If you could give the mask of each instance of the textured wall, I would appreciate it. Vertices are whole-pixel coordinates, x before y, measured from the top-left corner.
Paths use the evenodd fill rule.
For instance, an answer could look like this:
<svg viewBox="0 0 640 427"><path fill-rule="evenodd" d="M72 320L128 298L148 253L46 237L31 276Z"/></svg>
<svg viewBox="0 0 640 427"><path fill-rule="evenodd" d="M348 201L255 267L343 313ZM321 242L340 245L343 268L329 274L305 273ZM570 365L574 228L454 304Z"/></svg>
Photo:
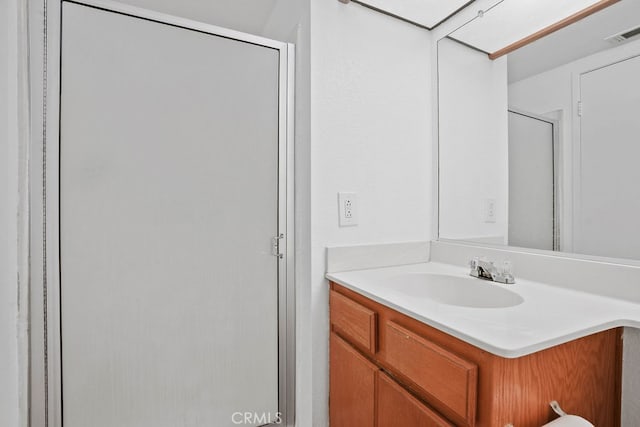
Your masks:
<svg viewBox="0 0 640 427"><path fill-rule="evenodd" d="M325 246L424 240L431 239L432 202L432 146L431 33L352 3L346 5L337 1L311 0L311 298L312 375L309 390L313 392L312 419L299 423L303 426L327 426L328 404L328 289L325 277ZM357 192L359 224L354 227L339 228L337 194L340 190Z"/></svg>

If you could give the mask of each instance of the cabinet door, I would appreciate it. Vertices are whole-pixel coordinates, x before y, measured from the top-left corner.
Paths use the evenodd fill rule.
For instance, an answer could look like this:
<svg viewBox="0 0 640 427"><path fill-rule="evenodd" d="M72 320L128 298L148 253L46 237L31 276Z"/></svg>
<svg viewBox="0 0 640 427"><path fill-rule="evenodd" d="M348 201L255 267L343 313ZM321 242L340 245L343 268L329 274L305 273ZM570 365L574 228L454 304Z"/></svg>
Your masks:
<svg viewBox="0 0 640 427"><path fill-rule="evenodd" d="M331 333L330 350L330 427L373 427L375 410L375 384L378 368L361 355L352 347L334 333Z"/></svg>
<svg viewBox="0 0 640 427"><path fill-rule="evenodd" d="M352 343L360 346L372 353L376 353L377 339L376 321L377 317L375 312L332 290L330 293L330 314L332 330L338 333Z"/></svg>
<svg viewBox="0 0 640 427"><path fill-rule="evenodd" d="M377 376L377 385L378 389L377 404L378 427L396 427L400 426L423 427L451 427L455 426L426 406L388 376L381 371Z"/></svg>
<svg viewBox="0 0 640 427"><path fill-rule="evenodd" d="M471 426L475 425L477 398L477 365L460 357L430 340L403 327L392 321L387 321L386 326L386 361L399 373L412 382L429 395L429 402L442 413L460 425Z"/></svg>

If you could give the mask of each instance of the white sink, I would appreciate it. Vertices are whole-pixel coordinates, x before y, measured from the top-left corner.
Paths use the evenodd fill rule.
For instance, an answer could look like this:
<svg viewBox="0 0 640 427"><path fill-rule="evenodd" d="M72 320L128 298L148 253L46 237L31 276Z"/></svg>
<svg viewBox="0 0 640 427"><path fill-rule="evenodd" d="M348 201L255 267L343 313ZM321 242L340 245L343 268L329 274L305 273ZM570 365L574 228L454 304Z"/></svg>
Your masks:
<svg viewBox="0 0 640 427"><path fill-rule="evenodd" d="M458 306L478 308L503 308L516 306L525 301L520 295L505 288L505 286L518 286L497 284L480 279L442 274L420 273L407 273L405 274L397 275L385 280L394 290L411 297L430 299L443 304Z"/></svg>

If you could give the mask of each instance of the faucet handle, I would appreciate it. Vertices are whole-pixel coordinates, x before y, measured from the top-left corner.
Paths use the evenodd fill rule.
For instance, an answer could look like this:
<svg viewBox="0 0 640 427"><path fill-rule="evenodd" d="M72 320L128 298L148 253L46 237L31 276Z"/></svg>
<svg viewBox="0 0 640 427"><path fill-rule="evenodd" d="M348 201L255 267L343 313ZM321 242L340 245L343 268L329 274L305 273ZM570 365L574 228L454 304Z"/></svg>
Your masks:
<svg viewBox="0 0 640 427"><path fill-rule="evenodd" d="M479 264L479 257L473 257L469 262L469 267L473 269L477 269L477 268Z"/></svg>
<svg viewBox="0 0 640 427"><path fill-rule="evenodd" d="M494 278L494 281L506 284L511 284L515 283L515 279L513 275L513 266L511 261L505 259L497 269L497 273Z"/></svg>
<svg viewBox="0 0 640 427"><path fill-rule="evenodd" d="M484 270L483 266L481 265L483 261L480 257L474 257L474 258L470 260L469 264L470 270L470 274L471 276L480 278Z"/></svg>
<svg viewBox="0 0 640 427"><path fill-rule="evenodd" d="M501 265L500 271L502 274L511 275L513 274L513 266L512 262L508 260L504 260Z"/></svg>

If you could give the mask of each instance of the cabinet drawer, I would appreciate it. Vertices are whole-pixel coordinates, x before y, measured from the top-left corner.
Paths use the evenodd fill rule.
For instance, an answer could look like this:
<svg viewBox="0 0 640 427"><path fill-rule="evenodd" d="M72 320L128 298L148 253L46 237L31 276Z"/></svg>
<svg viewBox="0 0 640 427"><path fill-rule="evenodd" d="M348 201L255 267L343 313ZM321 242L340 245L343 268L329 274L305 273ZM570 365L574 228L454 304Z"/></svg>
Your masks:
<svg viewBox="0 0 640 427"><path fill-rule="evenodd" d="M377 347L376 341L377 333L376 323L377 317L375 312L332 290L330 293L330 315L332 328L346 339L355 344L375 354Z"/></svg>
<svg viewBox="0 0 640 427"><path fill-rule="evenodd" d="M386 324L386 351L387 361L390 365L433 398L431 403L438 409L456 421L460 421L469 426L473 426L475 422L477 383L477 366L455 355L436 344L412 332L389 320Z"/></svg>
<svg viewBox="0 0 640 427"><path fill-rule="evenodd" d="M386 374L380 371L378 374L377 383L378 391L377 395L378 427L395 427L400 426L423 427L455 427L441 416L429 408L404 389Z"/></svg>

